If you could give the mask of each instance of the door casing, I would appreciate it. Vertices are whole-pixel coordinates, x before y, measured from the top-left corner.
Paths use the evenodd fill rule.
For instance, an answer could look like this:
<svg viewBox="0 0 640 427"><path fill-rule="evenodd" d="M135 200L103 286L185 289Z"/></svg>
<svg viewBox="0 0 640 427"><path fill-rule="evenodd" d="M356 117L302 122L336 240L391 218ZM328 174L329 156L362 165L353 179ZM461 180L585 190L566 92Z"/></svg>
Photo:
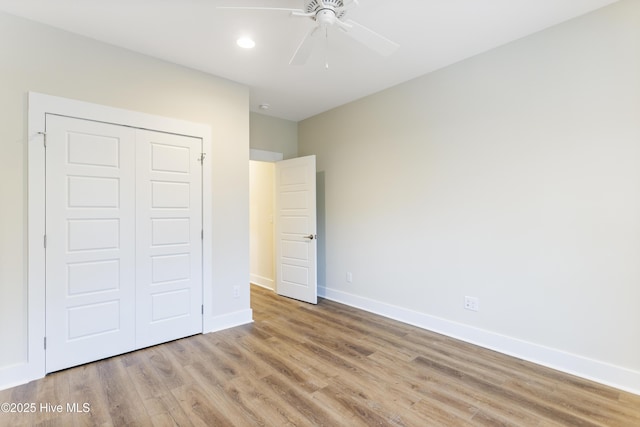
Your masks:
<svg viewBox="0 0 640 427"><path fill-rule="evenodd" d="M126 110L70 99L30 92L29 97L28 126L28 261L28 339L27 362L21 369L22 377L30 380L44 377L46 356L45 279L45 198L46 194L45 175L45 148L46 138L45 119L46 113L113 124L201 138L203 142L203 153L211 153L211 129L208 125ZM212 260L212 210L211 161L205 156L202 169L203 191L202 215L203 225L203 260ZM205 315L211 311L212 291L212 267L210 262L203 262L203 310Z"/></svg>

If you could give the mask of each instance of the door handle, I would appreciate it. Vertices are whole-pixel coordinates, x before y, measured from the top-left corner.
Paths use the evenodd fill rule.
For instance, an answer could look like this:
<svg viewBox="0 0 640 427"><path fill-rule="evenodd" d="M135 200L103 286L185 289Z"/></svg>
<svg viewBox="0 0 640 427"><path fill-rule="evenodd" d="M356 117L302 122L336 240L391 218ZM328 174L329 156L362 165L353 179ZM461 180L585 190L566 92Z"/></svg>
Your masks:
<svg viewBox="0 0 640 427"><path fill-rule="evenodd" d="M316 236L312 234L308 235L303 237L310 240L314 240L312 239L316 238Z"/></svg>

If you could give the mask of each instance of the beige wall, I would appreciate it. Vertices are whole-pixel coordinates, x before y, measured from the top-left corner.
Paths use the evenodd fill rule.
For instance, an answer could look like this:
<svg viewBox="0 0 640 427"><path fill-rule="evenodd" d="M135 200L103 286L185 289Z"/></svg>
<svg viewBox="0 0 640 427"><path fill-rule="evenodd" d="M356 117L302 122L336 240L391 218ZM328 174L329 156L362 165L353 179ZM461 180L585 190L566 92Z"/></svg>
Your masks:
<svg viewBox="0 0 640 427"><path fill-rule="evenodd" d="M252 283L275 290L274 245L274 225L273 221L274 207L274 164L269 162L251 161L250 166L250 278Z"/></svg>
<svg viewBox="0 0 640 427"><path fill-rule="evenodd" d="M4 14L0 14L0 109L2 120L0 132L0 275L0 387L13 366L26 363L27 341L27 195L27 158L26 154L27 92L31 91L211 125L213 151L208 154L212 160L213 216L212 259L204 261L213 264L213 300L205 302L213 317L222 319L249 310L248 278L249 262L248 198L249 184L249 93L246 87L215 77L177 66ZM241 298L233 298L233 286L241 286Z"/></svg>
<svg viewBox="0 0 640 427"><path fill-rule="evenodd" d="M252 149L256 149L278 153L282 153L284 159L294 158L297 157L298 143L298 123L287 120L256 113L250 113L250 145Z"/></svg>
<svg viewBox="0 0 640 427"><path fill-rule="evenodd" d="M640 392L640 99L640 1L627 0L377 94L299 123L299 155L317 154L318 168L324 179L324 211L320 213L325 226L326 262L320 267L326 271L326 295L548 365ZM463 300L466 295L480 298L480 312L463 310ZM345 281L346 272L353 273L353 284Z"/></svg>

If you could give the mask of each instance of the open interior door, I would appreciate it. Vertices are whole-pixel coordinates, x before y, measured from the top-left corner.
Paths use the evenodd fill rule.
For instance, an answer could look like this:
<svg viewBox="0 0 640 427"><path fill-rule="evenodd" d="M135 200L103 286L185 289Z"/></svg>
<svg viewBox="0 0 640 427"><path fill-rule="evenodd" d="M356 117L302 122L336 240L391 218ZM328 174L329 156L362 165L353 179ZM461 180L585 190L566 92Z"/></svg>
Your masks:
<svg viewBox="0 0 640 427"><path fill-rule="evenodd" d="M280 295L315 304L317 303L317 267L316 194L316 160L314 155L276 162L275 167L276 254L276 292Z"/></svg>

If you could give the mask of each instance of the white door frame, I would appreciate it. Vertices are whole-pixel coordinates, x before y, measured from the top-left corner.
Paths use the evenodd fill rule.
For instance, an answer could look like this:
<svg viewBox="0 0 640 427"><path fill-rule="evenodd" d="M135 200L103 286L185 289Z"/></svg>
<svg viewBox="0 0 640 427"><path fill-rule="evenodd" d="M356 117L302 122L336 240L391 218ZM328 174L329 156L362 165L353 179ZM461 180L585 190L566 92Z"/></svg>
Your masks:
<svg viewBox="0 0 640 427"><path fill-rule="evenodd" d="M207 125L115 108L74 100L30 92L29 97L28 130L28 346L27 363L22 370L23 377L29 380L45 377L45 351L44 344L46 319L45 314L45 251L44 246L45 224L45 151L44 147L45 117L47 113L126 126L201 138L203 142L203 153L211 153L211 128ZM211 208L212 190L211 186L212 166L211 158L205 157L202 170L203 188L203 260L212 260L212 212ZM203 262L203 301L205 314L209 312L208 302L212 301L211 262Z"/></svg>

